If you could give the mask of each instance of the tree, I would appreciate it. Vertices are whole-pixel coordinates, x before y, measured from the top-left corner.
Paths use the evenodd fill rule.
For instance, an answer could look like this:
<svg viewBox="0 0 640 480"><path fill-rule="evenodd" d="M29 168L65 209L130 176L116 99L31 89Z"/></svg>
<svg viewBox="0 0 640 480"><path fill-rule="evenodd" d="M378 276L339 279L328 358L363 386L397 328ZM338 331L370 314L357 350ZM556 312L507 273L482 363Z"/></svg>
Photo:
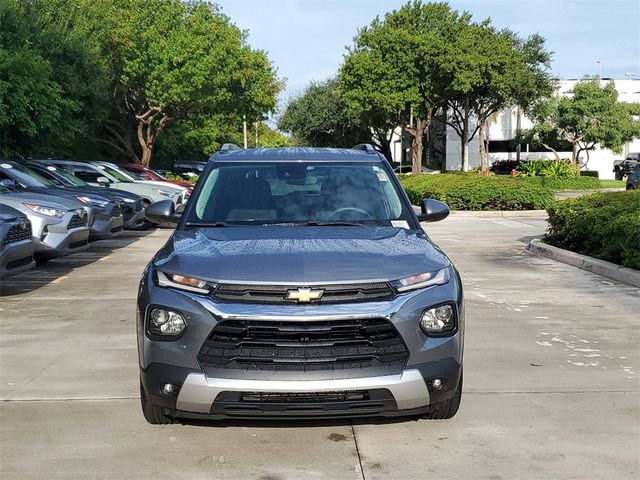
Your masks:
<svg viewBox="0 0 640 480"><path fill-rule="evenodd" d="M461 14L452 10L447 3L424 3L419 0L414 0L387 14L382 21L378 16L368 27L361 28L354 40L354 45L349 48L340 72L343 94L347 105L359 114L361 119L378 130L388 129L392 126L401 125L412 138L412 160L414 173L420 171L423 149L423 136L437 110L445 104L449 78L448 71L451 60L451 40L455 38L457 30L470 23L471 16L466 12Z"/></svg>
<svg viewBox="0 0 640 480"><path fill-rule="evenodd" d="M480 138L480 152L482 171L488 171L488 152L485 132L491 118L501 110L511 105L527 108L537 99L550 93L552 87L549 71L550 53L544 49L544 39L537 34L521 41L514 33L508 30L497 31L486 21L480 24L472 24L461 30L453 45L455 49L453 57L459 59L451 69L451 79L448 95L448 124L460 135L461 143L462 170L467 171L469 167L468 154L468 144L477 133Z"/></svg>
<svg viewBox="0 0 640 480"><path fill-rule="evenodd" d="M341 96L336 78L322 82L312 82L301 95L290 100L278 120L278 129L292 135L294 143L306 146L335 147L350 147L360 143L370 143L372 136L371 130L361 124L357 118L349 112Z"/></svg>
<svg viewBox="0 0 640 480"><path fill-rule="evenodd" d="M640 137L640 122L632 117L628 106L618 101L618 93L613 82L602 85L598 79L578 81L570 96L556 95L538 102L533 107L530 114L535 126L526 133L533 140L553 151L548 145L552 140L564 140L572 145L572 159L576 166L580 166L580 154L586 151L588 160L589 152L598 144L617 153L621 152L623 145L635 138Z"/></svg>
<svg viewBox="0 0 640 480"><path fill-rule="evenodd" d="M72 24L60 17L56 2L7 0L0 3L0 110L0 155L5 157L44 156L66 156L71 154L78 139L92 134L96 124L103 118L101 107L106 99L105 67L92 42Z"/></svg>
<svg viewBox="0 0 640 480"><path fill-rule="evenodd" d="M200 115L207 116L229 113L245 115L251 120L259 120L275 107L275 99L282 86L264 52L253 50L246 44L246 35L236 27L214 6L202 1L182 3L178 0L116 0L109 2L95 2L84 0L80 9L81 21L92 24L110 69L113 108L104 127L106 135L99 139L133 160L148 166L158 136L170 125L190 120Z"/></svg>

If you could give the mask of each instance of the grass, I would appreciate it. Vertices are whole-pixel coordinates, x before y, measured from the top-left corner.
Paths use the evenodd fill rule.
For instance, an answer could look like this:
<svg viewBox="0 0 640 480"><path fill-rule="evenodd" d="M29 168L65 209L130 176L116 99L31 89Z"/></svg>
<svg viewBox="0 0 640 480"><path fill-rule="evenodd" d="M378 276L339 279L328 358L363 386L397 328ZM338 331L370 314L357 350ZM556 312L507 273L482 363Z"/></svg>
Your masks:
<svg viewBox="0 0 640 480"><path fill-rule="evenodd" d="M625 188L626 182L623 180L600 180L600 187L603 188Z"/></svg>

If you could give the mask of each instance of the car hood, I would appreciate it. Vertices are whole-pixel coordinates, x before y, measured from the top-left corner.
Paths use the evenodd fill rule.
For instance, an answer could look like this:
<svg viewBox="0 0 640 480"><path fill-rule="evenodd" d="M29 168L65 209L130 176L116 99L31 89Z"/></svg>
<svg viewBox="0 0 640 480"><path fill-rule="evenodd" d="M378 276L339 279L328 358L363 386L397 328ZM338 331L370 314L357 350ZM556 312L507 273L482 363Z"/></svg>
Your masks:
<svg viewBox="0 0 640 480"><path fill-rule="evenodd" d="M0 203L0 222L12 221L18 218L23 218L26 216L19 211L7 205ZM0 197L0 201L3 199Z"/></svg>
<svg viewBox="0 0 640 480"><path fill-rule="evenodd" d="M137 184L141 184L155 186L155 188L163 189L168 191L177 192L181 192L185 191L185 187L179 186L180 185L175 185L170 182L159 181L141 180L136 180L135 183Z"/></svg>
<svg viewBox="0 0 640 480"><path fill-rule="evenodd" d="M86 196L101 201L112 201L108 198L92 191L87 191L82 187L74 188L76 187L54 188L41 188L31 187L26 189L27 192L31 192L58 197L68 198L75 202L82 203L75 197L80 196Z"/></svg>
<svg viewBox="0 0 640 480"><path fill-rule="evenodd" d="M32 203L46 207L55 208L63 210L79 209L83 208L82 203L62 197L45 194L36 193L31 191L26 191L0 195L0 202L6 205L8 205L24 213L33 213L31 210L24 206L25 203Z"/></svg>
<svg viewBox="0 0 640 480"><path fill-rule="evenodd" d="M451 264L446 255L421 232L389 227L232 227L177 230L164 247L159 251L154 260L156 267L168 273L177 273L214 281L237 282L310 284L318 283L380 281L393 280L420 273L437 271Z"/></svg>

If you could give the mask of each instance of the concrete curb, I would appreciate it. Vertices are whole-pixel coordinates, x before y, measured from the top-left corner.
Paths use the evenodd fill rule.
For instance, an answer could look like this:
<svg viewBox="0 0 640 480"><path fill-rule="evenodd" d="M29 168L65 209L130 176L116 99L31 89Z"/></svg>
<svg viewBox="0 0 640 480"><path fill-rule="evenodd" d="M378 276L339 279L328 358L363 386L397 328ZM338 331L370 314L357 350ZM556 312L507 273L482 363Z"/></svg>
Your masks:
<svg viewBox="0 0 640 480"><path fill-rule="evenodd" d="M566 250L543 243L540 239L534 239L528 244L527 248L530 252L542 255L557 261L571 265L590 272L598 274L625 284L640 288L640 271L635 270L609 262Z"/></svg>
<svg viewBox="0 0 640 480"><path fill-rule="evenodd" d="M452 210L450 215L458 217L479 218L507 218L514 217L527 218L525 217L545 218L548 216L546 210L534 210L512 211L464 211Z"/></svg>
<svg viewBox="0 0 640 480"><path fill-rule="evenodd" d="M547 218L547 214L546 210L534 210L512 211L476 211L450 210L450 216L473 218L499 218L520 217L524 217ZM417 214L421 213L421 207L414 205L412 207Z"/></svg>

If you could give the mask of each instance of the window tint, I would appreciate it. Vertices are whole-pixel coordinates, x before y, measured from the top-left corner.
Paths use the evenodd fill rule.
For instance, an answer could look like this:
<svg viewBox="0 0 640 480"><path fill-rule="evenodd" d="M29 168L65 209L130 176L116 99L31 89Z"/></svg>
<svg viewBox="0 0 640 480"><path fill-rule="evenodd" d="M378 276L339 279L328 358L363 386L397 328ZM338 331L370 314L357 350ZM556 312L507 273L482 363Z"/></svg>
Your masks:
<svg viewBox="0 0 640 480"><path fill-rule="evenodd" d="M386 170L378 164L349 164L276 162L272 164L221 164L214 168L206 178L201 191L187 221L197 223L237 222L262 224L267 223L348 222L388 225L394 220L410 220L394 184L390 180Z"/></svg>
<svg viewBox="0 0 640 480"><path fill-rule="evenodd" d="M98 180L99 177L103 177L108 178L111 184L111 180L101 172L87 167L82 167L74 166L73 171L74 175L86 182L93 183L99 183Z"/></svg>

